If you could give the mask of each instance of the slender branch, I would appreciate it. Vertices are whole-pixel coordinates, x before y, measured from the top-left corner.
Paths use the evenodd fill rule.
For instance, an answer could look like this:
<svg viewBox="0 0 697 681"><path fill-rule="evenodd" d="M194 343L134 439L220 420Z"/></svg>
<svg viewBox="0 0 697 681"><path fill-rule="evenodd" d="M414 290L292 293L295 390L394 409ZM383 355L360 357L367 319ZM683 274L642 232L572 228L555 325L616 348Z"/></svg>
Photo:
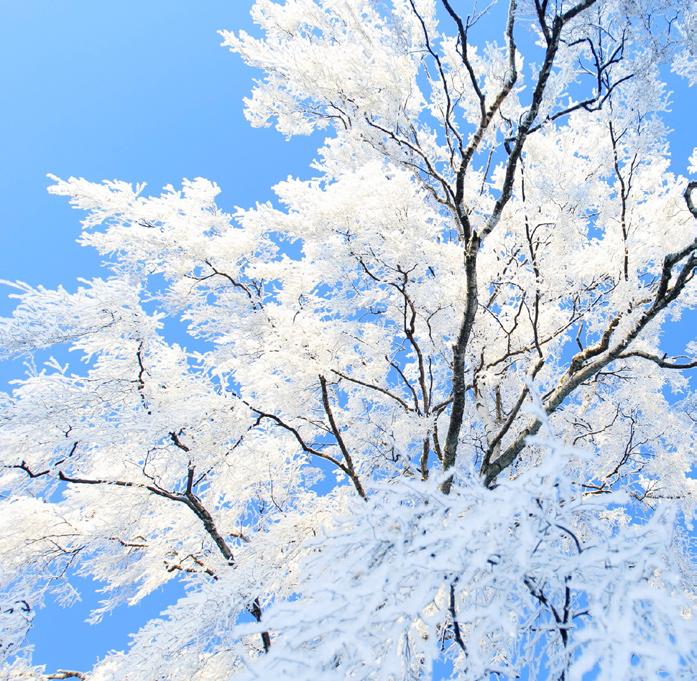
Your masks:
<svg viewBox="0 0 697 681"><path fill-rule="evenodd" d="M402 370L397 363L392 361L386 355L386 359L390 365L398 374L412 395L414 403L414 410L419 414L421 414L421 410L419 404L418 397L416 391L413 386L410 382L406 377Z"/></svg>
<svg viewBox="0 0 697 681"><path fill-rule="evenodd" d="M413 412L414 408L410 407L403 399L386 389L350 376L339 371L333 369L332 372L341 378L378 392L387 396L399 403L406 411Z"/></svg>
<svg viewBox="0 0 697 681"><path fill-rule="evenodd" d="M451 583L450 588L449 611L451 618L453 628L453 632L455 640L458 645L467 656L467 650L464 642L462 638L460 626L457 617L455 591L454 583Z"/></svg>
<svg viewBox="0 0 697 681"><path fill-rule="evenodd" d="M486 476L492 457L498 446L510 429L518 415L523 404L529 392L529 388L526 384L522 390L516 402L510 412L506 420L501 426L499 431L489 444L483 460L480 472L483 476ZM530 380L534 380L537 374L545 362L541 357L536 363L530 375Z"/></svg>
<svg viewBox="0 0 697 681"><path fill-rule="evenodd" d="M288 424L279 417L273 414L261 411L244 400L242 401L261 418L266 418L272 421L292 434L302 449L307 453L330 462L339 468L349 476L350 472L342 462L331 456L314 448L306 443L297 429Z"/></svg>
<svg viewBox="0 0 697 681"><path fill-rule="evenodd" d="M236 567L236 563L233 552L218 529L211 514L196 495L191 490L191 482L193 478L193 469L190 465L188 472L187 491L183 494L174 493L155 486L128 481L79 478L67 476L60 470L58 476L61 481L75 484L98 485L111 485L115 486L145 489L158 496L186 505L202 523L205 530L214 542L223 556L231 567ZM248 608L249 612L259 621L261 620L261 612L258 599L253 602ZM262 632L261 637L265 653L270 648L270 636L268 632Z"/></svg>
<svg viewBox="0 0 697 681"><path fill-rule="evenodd" d="M186 505L201 521L206 531L219 549L221 553L230 564L235 564L233 553L218 530L211 515L198 498L189 490L182 494L169 491L155 485L151 485L130 481L83 478L68 476L63 471L59 471L58 476L59 480L67 483L88 485L106 485L147 490L157 496Z"/></svg>
<svg viewBox="0 0 697 681"><path fill-rule="evenodd" d="M322 394L322 400L325 412L328 418L332 432L342 453L346 466L344 469L347 473L352 481L357 492L362 498L367 500L366 494L356 473L352 458L346 446L340 431L336 423L329 400L326 378L322 375L319 376Z"/></svg>
<svg viewBox="0 0 697 681"><path fill-rule="evenodd" d="M533 94L531 104L520 125L508 160L502 189L491 214L481 234L481 239L485 238L496 226L500 220L503 209L511 198L517 164L522 154L523 148L539 111L559 46L562 30L567 23L594 4L598 0L585 0L563 14L555 17L546 50L544 59Z"/></svg>
<svg viewBox="0 0 697 681"><path fill-rule="evenodd" d="M467 29L459 15L456 13L448 0L441 0L441 1L447 12L456 24L458 29L460 44L460 52L463 63L467 71L474 91L478 99L482 118L486 116L486 103L484 94L482 92L468 55L467 48L468 44L467 35Z"/></svg>
<svg viewBox="0 0 697 681"><path fill-rule="evenodd" d="M462 139L458 131L453 125L451 120L452 102L446 76L443 67L440 57L431 44L427 28L423 19L419 13L413 0L409 0L413 12L417 18L421 26L426 47L436 63L438 70L446 102L446 110L444 115L444 119L449 145L449 131L453 133L457 140L460 152L462 155ZM451 148L451 159L452 157L452 146Z"/></svg>
<svg viewBox="0 0 697 681"><path fill-rule="evenodd" d="M683 370L697 367L697 360L682 363L666 361L667 355L660 356L640 351L633 351L618 355L617 359L636 357L645 359L653 362L662 368Z"/></svg>

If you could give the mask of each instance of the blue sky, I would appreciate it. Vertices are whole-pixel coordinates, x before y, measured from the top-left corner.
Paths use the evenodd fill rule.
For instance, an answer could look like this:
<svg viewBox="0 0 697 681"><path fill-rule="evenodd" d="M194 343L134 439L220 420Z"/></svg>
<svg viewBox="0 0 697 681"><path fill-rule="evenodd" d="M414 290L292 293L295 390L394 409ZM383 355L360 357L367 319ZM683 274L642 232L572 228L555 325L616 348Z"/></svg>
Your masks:
<svg viewBox="0 0 697 681"><path fill-rule="evenodd" d="M288 175L311 176L309 164L320 138L303 138L287 142L273 130L251 129L242 116L242 97L248 94L254 74L219 45L218 29L250 27L248 12L252 0L101 0L6 0L0 4L0 188L0 277L53 287L61 283L73 288L77 277L90 277L100 273L97 255L74 244L79 230L79 216L65 201L46 194L46 173L83 176L91 180L112 179L147 182L151 191L159 192L160 186L200 175L216 181L223 190L219 203L226 209L271 198L271 186ZM85 591L85 601L64 612L52 604L38 615L31 640L36 644L36 662L47 664L49 670L61 667L85 669L112 647L125 647L128 633L157 612L175 595L175 591L154 594L136 609L122 608L99 625L90 627L82 622L98 599L87 582L78 582ZM673 134L674 170L684 173L691 148L690 111L696 100L683 83L670 79L679 106L667 119ZM17 366L0 366L0 384L17 375ZM691 330L683 323L669 343L682 344ZM13 304L0 292L0 314L7 314Z"/></svg>
<svg viewBox="0 0 697 681"><path fill-rule="evenodd" d="M83 176L91 180L116 179L147 182L152 192L169 183L178 184L183 177L205 176L218 182L223 189L222 202L228 207L270 198L270 186L290 174L307 174L314 146L309 139L287 142L272 130L250 129L242 115L242 97L249 93L253 73L219 44L218 29L250 26L248 12L252 0L208 0L204 2L160 0L104 2L89 0L17 0L0 5L0 90L4 104L0 113L0 193L0 222L4 246L0 259L3 278L19 278L52 286L73 281L77 274L96 274L99 260L90 252L74 244L79 217L63 200L48 196L46 173Z"/></svg>

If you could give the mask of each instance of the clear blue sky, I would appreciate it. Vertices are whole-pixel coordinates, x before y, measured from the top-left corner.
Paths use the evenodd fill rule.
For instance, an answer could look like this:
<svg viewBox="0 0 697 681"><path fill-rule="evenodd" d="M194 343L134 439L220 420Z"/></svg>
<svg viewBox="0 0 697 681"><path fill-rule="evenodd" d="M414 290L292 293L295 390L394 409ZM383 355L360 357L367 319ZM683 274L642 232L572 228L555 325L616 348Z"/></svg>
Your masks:
<svg viewBox="0 0 697 681"><path fill-rule="evenodd" d="M289 175L310 176L309 163L319 140L305 138L286 143L275 131L251 129L242 116L242 97L248 94L254 74L219 45L218 29L248 27L249 0L2 0L0 8L0 277L53 287L61 283L73 288L76 278L99 274L98 256L74 243L79 230L79 215L63 200L46 194L46 173L145 182L157 193L162 185L202 175L219 183L223 191L219 204L228 209L271 198L270 186ZM175 593L155 594L138 608L120 610L93 628L82 622L98 599L87 582L77 580L75 585L84 587L85 601L66 611L50 604L37 618L31 640L36 644L36 660L52 670L60 667L86 669L109 650L127 645L127 633L158 612ZM677 131L673 138L674 170L684 173L692 145L690 113L696 100L683 84L670 79L679 106L667 122ZM17 365L0 367L0 386L17 374ZM682 344L690 331L684 324L670 343ZM0 314L6 314L13 306L0 291Z"/></svg>
<svg viewBox="0 0 697 681"><path fill-rule="evenodd" d="M77 274L95 274L98 263L95 255L74 244L79 217L63 200L46 195L46 173L82 176L92 180L119 178L130 181L146 181L153 192L166 183L178 184L183 177L205 176L218 182L223 189L222 202L230 207L270 198L269 186L290 174L306 174L313 147L307 139L285 142L275 131L251 129L242 117L242 97L248 94L254 73L220 45L217 29L250 26L248 15L251 0L6 0L0 3L0 91L3 103L0 113L0 227L2 231L1 276L50 285L72 282Z"/></svg>

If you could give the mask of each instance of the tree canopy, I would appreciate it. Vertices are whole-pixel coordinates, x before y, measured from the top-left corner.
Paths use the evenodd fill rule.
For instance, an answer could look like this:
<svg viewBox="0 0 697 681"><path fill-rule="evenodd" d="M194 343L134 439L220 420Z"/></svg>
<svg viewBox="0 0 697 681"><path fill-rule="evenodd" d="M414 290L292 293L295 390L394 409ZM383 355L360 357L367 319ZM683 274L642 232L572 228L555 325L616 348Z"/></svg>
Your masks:
<svg viewBox="0 0 697 681"><path fill-rule="evenodd" d="M673 324L697 305L697 183L670 170L665 72L696 81L694 4L677 0L514 0L484 4L446 0L258 0L252 10L257 33L222 31L223 44L261 74L244 106L251 125L273 126L286 137L326 131L308 180L289 178L275 187L276 201L227 211L217 205L218 186L200 177L151 195L143 185L51 177L50 193L65 197L83 216L79 242L103 255L109 273L67 291L11 281L16 310L0 322L0 355L27 360L27 372L0 401L0 671L10 679L81 678L96 681L267 679L650 679L696 678L695 559L690 530L695 508L694 444L697 400L687 372L697 366L697 340L674 356L663 348ZM32 662L25 640L35 612L50 594L71 603L74 574L101 582L105 598L94 619L178 579L186 594L134 634L129 650L109 654L91 670L46 671ZM81 360L70 365L57 358L67 347ZM696 150L685 173L697 172Z"/></svg>

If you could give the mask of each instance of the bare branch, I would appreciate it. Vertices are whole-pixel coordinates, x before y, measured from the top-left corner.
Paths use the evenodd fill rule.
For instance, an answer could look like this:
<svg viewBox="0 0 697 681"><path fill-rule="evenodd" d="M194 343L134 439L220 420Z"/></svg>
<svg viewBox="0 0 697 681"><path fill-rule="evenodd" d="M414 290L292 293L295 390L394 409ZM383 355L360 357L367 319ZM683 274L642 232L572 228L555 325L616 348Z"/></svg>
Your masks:
<svg viewBox="0 0 697 681"><path fill-rule="evenodd" d="M386 389L350 376L339 371L333 369L332 372L341 378L378 392L387 396L399 403L406 411L413 412L414 408L410 407L403 399Z"/></svg>
<svg viewBox="0 0 697 681"><path fill-rule="evenodd" d="M322 402L331 427L332 432L342 453L346 466L344 469L347 473L352 481L358 493L363 499L367 499L365 492L358 477L350 454L346 446L340 431L336 423L329 400L326 378L320 374L319 376L322 394Z"/></svg>

